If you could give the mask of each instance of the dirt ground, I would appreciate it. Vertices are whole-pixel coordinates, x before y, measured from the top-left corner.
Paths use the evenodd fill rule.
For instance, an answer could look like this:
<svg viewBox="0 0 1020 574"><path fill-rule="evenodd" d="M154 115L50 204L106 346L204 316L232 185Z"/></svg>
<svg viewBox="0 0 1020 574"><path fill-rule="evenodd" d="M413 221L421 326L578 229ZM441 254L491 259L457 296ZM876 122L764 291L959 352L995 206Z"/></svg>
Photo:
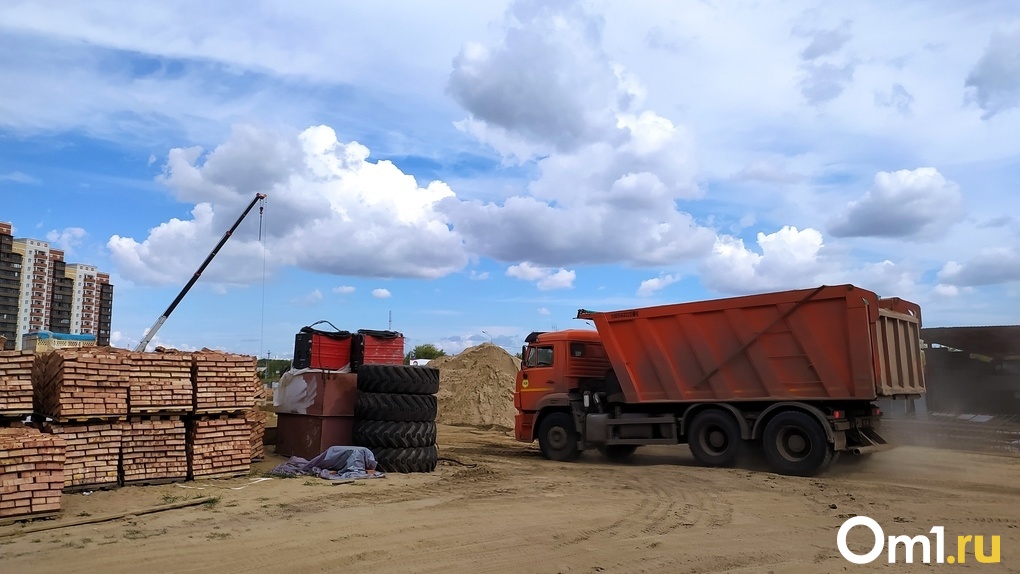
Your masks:
<svg viewBox="0 0 1020 574"><path fill-rule="evenodd" d="M0 573L121 573L342 572L554 573L559 572L762 572L791 573L862 572L928 572L948 565L874 563L863 567L845 562L836 549L836 531L846 518L859 513L876 519L888 535L927 534L933 525L945 526L947 554L955 552L957 534L1000 535L1001 564L955 564L954 570L1020 573L1020 458L911 447L879 453L865 465L838 465L820 478L785 478L758 468L710 469L696 466L686 447L645 447L626 463L610 463L591 453L574 463L544 461L535 446L517 443L504 431L441 426L439 440L443 460L436 472L336 484L317 478L254 480L285 459L270 454L248 477L64 495L62 515L57 519L0 527ZM135 516L108 522L33 532L27 530L118 512L132 511L200 496L217 496L216 503ZM851 548L864 552L867 538L858 527L850 537Z"/></svg>

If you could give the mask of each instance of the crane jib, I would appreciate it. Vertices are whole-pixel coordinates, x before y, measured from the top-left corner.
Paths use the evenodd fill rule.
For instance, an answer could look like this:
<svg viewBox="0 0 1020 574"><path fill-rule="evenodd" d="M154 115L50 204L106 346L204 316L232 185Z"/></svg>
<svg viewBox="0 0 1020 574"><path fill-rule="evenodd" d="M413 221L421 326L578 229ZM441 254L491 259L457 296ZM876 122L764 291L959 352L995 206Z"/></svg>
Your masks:
<svg viewBox="0 0 1020 574"><path fill-rule="evenodd" d="M255 197L231 227L224 235L163 314L157 320L144 336L136 348L135 352L143 352L158 330L197 281L203 272L244 219L257 203L266 198L265 194L257 193ZM262 206L259 213L263 212Z"/></svg>

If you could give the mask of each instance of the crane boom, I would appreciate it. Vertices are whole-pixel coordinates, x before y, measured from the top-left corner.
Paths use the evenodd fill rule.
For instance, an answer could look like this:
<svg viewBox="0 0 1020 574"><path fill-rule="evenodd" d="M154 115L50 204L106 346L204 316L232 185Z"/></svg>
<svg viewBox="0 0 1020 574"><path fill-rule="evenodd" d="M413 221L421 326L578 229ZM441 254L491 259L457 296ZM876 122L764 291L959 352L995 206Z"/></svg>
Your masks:
<svg viewBox="0 0 1020 574"><path fill-rule="evenodd" d="M144 352L147 346L161 326L165 323L169 316L200 277L202 273L236 229L252 209L256 203L266 198L265 194L258 193L233 225L224 235L219 242L166 310L156 321L144 336L136 348L134 352Z"/></svg>

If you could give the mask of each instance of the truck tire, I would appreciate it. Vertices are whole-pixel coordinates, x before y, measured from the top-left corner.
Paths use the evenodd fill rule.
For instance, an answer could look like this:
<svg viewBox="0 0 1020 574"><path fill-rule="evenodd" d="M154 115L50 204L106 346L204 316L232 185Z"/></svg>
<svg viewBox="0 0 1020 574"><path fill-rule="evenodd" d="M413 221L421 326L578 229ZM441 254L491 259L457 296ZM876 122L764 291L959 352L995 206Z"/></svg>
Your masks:
<svg viewBox="0 0 1020 574"><path fill-rule="evenodd" d="M435 421L437 414L437 398L432 395L427 395L363 392L358 394L353 412L356 419L380 421L405 421L409 422L430 421Z"/></svg>
<svg viewBox="0 0 1020 574"><path fill-rule="evenodd" d="M553 412L544 417L539 427L538 440L541 452L547 459L565 462L575 460L580 454L577 444L577 434L574 421L571 415L565 412Z"/></svg>
<svg viewBox="0 0 1020 574"><path fill-rule="evenodd" d="M703 411L696 415L687 434L689 447L695 459L706 466L723 467L728 467L736 464L745 451L745 442L741 436L739 425L731 414L717 409Z"/></svg>
<svg viewBox="0 0 1020 574"><path fill-rule="evenodd" d="M806 413L798 411L786 411L778 414L766 424L763 435L763 446L768 463L777 473L796 476L813 476L825 469L833 460L833 447L828 441L825 433L818 420Z"/></svg>
<svg viewBox="0 0 1020 574"><path fill-rule="evenodd" d="M377 393L389 393L431 395L437 393L439 388L439 369L432 367L423 367L404 365L376 364L366 364L359 366L357 373L357 387L359 391Z"/></svg>
<svg viewBox="0 0 1020 574"><path fill-rule="evenodd" d="M385 448L371 449L378 465L379 470L390 473L425 473L434 471L438 462L438 447L434 446L411 448Z"/></svg>
<svg viewBox="0 0 1020 574"><path fill-rule="evenodd" d="M353 427L352 436L356 445L372 448L405 448L428 447L436 444L437 427L435 422L404 422L361 420L355 422Z"/></svg>
<svg viewBox="0 0 1020 574"><path fill-rule="evenodd" d="M639 445L604 445L598 447L599 452L606 458L614 462L623 461L634 453L637 449Z"/></svg>

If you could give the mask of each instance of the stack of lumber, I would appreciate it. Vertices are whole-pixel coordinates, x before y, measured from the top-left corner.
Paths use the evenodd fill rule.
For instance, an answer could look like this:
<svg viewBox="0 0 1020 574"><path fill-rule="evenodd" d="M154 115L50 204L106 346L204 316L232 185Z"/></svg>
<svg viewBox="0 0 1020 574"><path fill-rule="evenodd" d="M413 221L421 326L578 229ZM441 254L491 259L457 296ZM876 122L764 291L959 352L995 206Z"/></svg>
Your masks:
<svg viewBox="0 0 1020 574"><path fill-rule="evenodd" d="M43 427L44 432L56 436L66 444L66 455L63 467L63 489L70 492L87 489L96 489L116 486L118 482L121 443L126 423L113 421L101 421L88 423L64 423L58 422L46 423Z"/></svg>
<svg viewBox="0 0 1020 574"><path fill-rule="evenodd" d="M200 417L190 421L188 427L188 462L190 478L205 478L230 476L247 473L250 469L251 458L251 429L245 417L223 415L215 417Z"/></svg>
<svg viewBox="0 0 1020 574"><path fill-rule="evenodd" d="M262 385L257 375L256 358L252 356L230 354L204 349L193 354L193 378L196 414L239 413L256 407L256 397Z"/></svg>
<svg viewBox="0 0 1020 574"><path fill-rule="evenodd" d="M127 416L129 368L123 359L124 353L104 348L91 347L59 349L36 355L32 375L36 411L51 418L63 421Z"/></svg>
<svg viewBox="0 0 1020 574"><path fill-rule="evenodd" d="M125 426L121 444L121 484L155 484L187 480L188 471L187 440L185 422L178 416L160 416L158 417L133 417Z"/></svg>
<svg viewBox="0 0 1020 574"><path fill-rule="evenodd" d="M254 462L263 460L265 456L265 448L264 444L266 427L269 414L261 409L253 409L245 412L245 419L249 425L250 433L250 460Z"/></svg>
<svg viewBox="0 0 1020 574"><path fill-rule="evenodd" d="M0 350L0 418L27 415L33 413L33 398L32 371L35 354L30 351L6 351Z"/></svg>
<svg viewBox="0 0 1020 574"><path fill-rule="evenodd" d="M130 414L137 415L160 413L186 413L192 411L194 396L192 381L192 358L190 354L178 353L130 353L127 357L129 372L129 384L128 405Z"/></svg>
<svg viewBox="0 0 1020 574"><path fill-rule="evenodd" d="M20 427L0 429L0 518L35 515L60 511L61 494L64 483L64 441L58 437L44 434L35 429Z"/></svg>

